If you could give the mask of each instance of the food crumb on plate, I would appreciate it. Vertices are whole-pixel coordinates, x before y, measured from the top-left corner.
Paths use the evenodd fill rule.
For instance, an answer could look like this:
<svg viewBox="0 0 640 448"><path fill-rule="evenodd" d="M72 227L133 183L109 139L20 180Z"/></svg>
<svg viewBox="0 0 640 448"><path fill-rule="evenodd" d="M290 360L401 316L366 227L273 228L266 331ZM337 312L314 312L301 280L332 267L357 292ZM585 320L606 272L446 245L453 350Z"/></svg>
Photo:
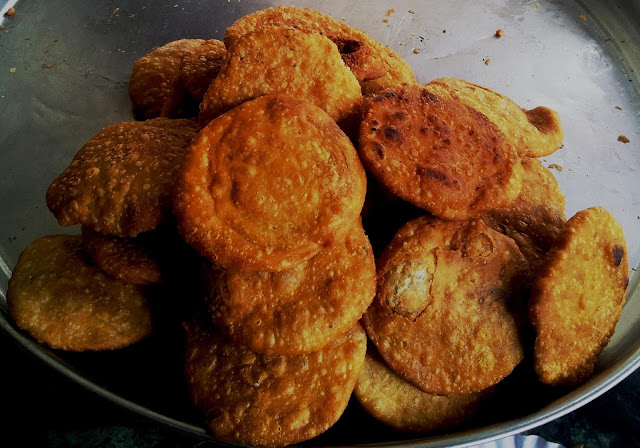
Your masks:
<svg viewBox="0 0 640 448"><path fill-rule="evenodd" d="M555 164L552 164L548 165L548 168L553 169L555 169L559 171L563 171L563 167L560 165L553 163Z"/></svg>
<svg viewBox="0 0 640 448"><path fill-rule="evenodd" d="M615 108L619 110L623 110L622 107L619 106L615 106Z"/></svg>
<svg viewBox="0 0 640 448"><path fill-rule="evenodd" d="M10 8L6 11L5 15L10 17L14 15L16 11L14 7Z"/></svg>
<svg viewBox="0 0 640 448"><path fill-rule="evenodd" d="M497 29L495 33L495 36L498 37L498 38L503 36L504 34L504 30L502 29Z"/></svg>
<svg viewBox="0 0 640 448"><path fill-rule="evenodd" d="M586 15L580 15L580 19L583 21L586 21L587 19Z"/></svg>
<svg viewBox="0 0 640 448"><path fill-rule="evenodd" d="M10 73L14 73L16 72L16 68L10 68Z"/></svg>
<svg viewBox="0 0 640 448"><path fill-rule="evenodd" d="M484 60L485 65L489 65L491 63L491 59L488 58Z"/></svg>
<svg viewBox="0 0 640 448"><path fill-rule="evenodd" d="M420 52L420 50L416 48L414 48L413 51L414 54L419 54Z"/></svg>
<svg viewBox="0 0 640 448"><path fill-rule="evenodd" d="M629 143L630 142L629 138L624 135L619 135L618 137L618 141L625 143Z"/></svg>
<svg viewBox="0 0 640 448"><path fill-rule="evenodd" d="M390 16L395 12L395 8L393 8L389 9L386 13L385 16Z"/></svg>

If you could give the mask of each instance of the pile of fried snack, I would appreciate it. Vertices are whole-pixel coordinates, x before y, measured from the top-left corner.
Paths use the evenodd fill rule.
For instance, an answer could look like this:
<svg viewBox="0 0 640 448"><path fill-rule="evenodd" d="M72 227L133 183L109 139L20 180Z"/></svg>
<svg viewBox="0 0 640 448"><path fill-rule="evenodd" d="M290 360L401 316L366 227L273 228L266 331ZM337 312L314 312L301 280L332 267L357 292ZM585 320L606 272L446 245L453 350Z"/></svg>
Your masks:
<svg viewBox="0 0 640 448"><path fill-rule="evenodd" d="M270 447L302 442L324 432L339 419L353 393L365 411L394 429L421 433L447 429L465 422L526 356L530 356L540 381L550 385L576 385L589 377L621 314L629 275L626 245L620 224L603 208L586 209L565 220L565 199L550 171L538 160L561 147L563 135L557 113L543 106L527 111L496 92L460 79L442 78L420 85L408 64L390 49L343 23L306 8L276 7L245 16L228 28L223 41L186 39L160 46L134 64L129 93L140 120L109 125L84 145L47 191L47 204L62 226L82 224L82 235L54 235L37 239L22 253L9 284L9 315L36 340L58 349L78 351L117 349L144 339L154 330L153 302L148 285L166 283L171 275L196 260L199 286L193 314L185 321L184 371L190 395L216 439ZM397 220L409 208L413 217ZM194 298L174 297L176 303Z"/></svg>

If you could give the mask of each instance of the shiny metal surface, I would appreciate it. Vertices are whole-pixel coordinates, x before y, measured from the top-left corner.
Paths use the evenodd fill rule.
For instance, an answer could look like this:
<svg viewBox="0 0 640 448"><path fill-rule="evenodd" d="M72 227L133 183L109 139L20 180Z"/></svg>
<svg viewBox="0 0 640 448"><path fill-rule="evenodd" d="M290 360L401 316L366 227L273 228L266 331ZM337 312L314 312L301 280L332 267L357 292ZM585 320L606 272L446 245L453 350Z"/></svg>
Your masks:
<svg viewBox="0 0 640 448"><path fill-rule="evenodd" d="M440 76L455 76L483 84L512 98L526 109L545 104L559 112L565 132L564 147L543 161L563 168L554 173L567 198L567 217L589 206L604 206L621 222L627 238L631 267L638 268L640 255L640 2L627 1L560 1L491 0L474 2L422 0L341 2L316 0L294 2L329 14L365 31L394 49L410 63L422 83ZM0 326L37 357L92 390L136 412L197 435L208 437L196 418L111 384L78 358L42 348L14 328L6 316L6 289L10 272L22 250L36 237L59 232L77 232L78 228L60 228L43 201L48 185L68 164L77 150L104 126L133 118L126 87L133 62L156 46L180 38L222 38L225 28L242 15L280 2L224 0L212 1L48 1L17 1L15 16L2 18L0 36L0 287ZM594 377L580 387L564 395L546 395L531 408L514 405L481 425L464 431L432 437L414 438L387 434L385 439L337 435L317 442L330 445L382 442L399 446L466 446L530 429L565 414L606 392L640 365L640 280L633 270L625 308L614 337L600 359ZM494 32L501 27L505 36L496 39ZM618 142L618 135L628 136L630 143ZM532 398L525 394L515 400Z"/></svg>

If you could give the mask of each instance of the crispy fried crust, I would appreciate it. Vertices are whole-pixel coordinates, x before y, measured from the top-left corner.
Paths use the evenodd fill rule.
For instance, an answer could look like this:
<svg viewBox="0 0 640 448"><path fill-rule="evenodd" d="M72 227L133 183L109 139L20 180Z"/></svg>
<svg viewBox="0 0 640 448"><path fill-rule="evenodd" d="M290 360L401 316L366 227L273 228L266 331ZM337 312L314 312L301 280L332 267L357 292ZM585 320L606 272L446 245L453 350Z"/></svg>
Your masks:
<svg viewBox="0 0 640 448"><path fill-rule="evenodd" d="M403 431L417 433L449 429L461 425L475 415L478 410L480 402L488 395L487 391L451 396L440 396L423 392L402 379L389 368L375 350L370 348L367 352L364 364L353 393L365 410L375 418L396 429Z"/></svg>
<svg viewBox="0 0 640 448"><path fill-rule="evenodd" d="M224 39L225 45L229 48L234 45L242 36L268 27L281 26L291 27L306 33L316 33L327 37L336 44L344 61L359 82L375 79L384 75L388 69L373 40L366 33L350 27L346 24L338 21L331 17L311 9L287 6L279 6L261 10L243 17L230 26L226 31Z"/></svg>
<svg viewBox="0 0 640 448"><path fill-rule="evenodd" d="M98 233L83 225L82 230L82 241L84 249L95 265L113 277L126 282L141 285L158 283L162 281L162 275L154 248L161 243L154 235L142 234L132 238L126 238Z"/></svg>
<svg viewBox="0 0 640 448"><path fill-rule="evenodd" d="M579 212L567 221L549 253L539 275L533 285L530 302L530 317L537 335L534 352L536 372L542 382L554 385L577 385L591 375L598 357L613 334L625 300L625 293L629 279L629 269L626 243L621 226L609 212L601 208L591 208Z"/></svg>
<svg viewBox="0 0 640 448"><path fill-rule="evenodd" d="M516 148L520 156L539 157L550 155L563 145L563 132L558 114L551 109L541 106L531 110L522 109L510 99L485 87L455 78L439 78L426 85L426 89L440 97L457 100L472 107L488 117L505 135L508 142Z"/></svg>
<svg viewBox="0 0 640 448"><path fill-rule="evenodd" d="M375 295L376 281L375 263L370 245L359 219L351 227L344 240L333 247L322 250L314 257L290 270L273 273L263 272L247 272L236 269L223 270L221 274L210 277L208 301L213 320L230 339L259 353L291 355L310 352L321 349L353 326L367 309Z"/></svg>
<svg viewBox="0 0 640 448"><path fill-rule="evenodd" d="M524 356L518 329L519 282L528 267L515 243L509 238L489 228L479 220L466 222L449 222L423 216L408 223L400 229L378 260L378 284L376 297L362 320L369 336L392 369L406 380L425 392L441 395L464 394L485 389L495 384L511 372Z"/></svg>
<svg viewBox="0 0 640 448"><path fill-rule="evenodd" d="M366 175L351 142L330 117L319 108L298 99L281 95L269 95L247 102L212 121L194 142L186 161L174 202L174 210L182 236L203 256L220 265L246 270L276 271L289 269L315 255L323 246L327 247L342 239L361 211L366 190Z"/></svg>
<svg viewBox="0 0 640 448"><path fill-rule="evenodd" d="M517 243L520 250L527 260L533 272L544 262L544 258L566 222L565 213L566 199L552 173L537 159L524 157L521 162L523 169L522 188L518 197L508 206L488 213L484 221L496 230L512 238Z"/></svg>
<svg viewBox="0 0 640 448"><path fill-rule="evenodd" d="M89 262L83 251L80 236L54 235L40 238L29 245L21 255L11 277L7 294L9 313L15 323L39 341L53 348L74 351L91 351L121 348L141 340L150 334L152 329L151 313L142 288L109 277Z"/></svg>
<svg viewBox="0 0 640 448"><path fill-rule="evenodd" d="M188 52L182 57L179 70L180 72L180 81L184 86L191 97L197 102L201 102L209 86L219 73L226 54L226 49L223 42L214 39L205 41L199 46Z"/></svg>
<svg viewBox="0 0 640 448"><path fill-rule="evenodd" d="M366 350L366 336L359 324L334 343L320 351L304 355L292 356L277 356L257 355L247 349L227 342L222 335L214 330L209 331L192 324L187 327L187 340L185 354L185 373L192 400L202 411L213 434L218 440L268 447L278 447L307 440L325 431L337 421L345 409L363 363Z"/></svg>
<svg viewBox="0 0 640 448"><path fill-rule="evenodd" d="M517 197L521 187L521 165L514 148L504 140L503 134L484 116L466 105L438 98L419 85L407 85L383 91L370 102L360 129L359 150L364 164L373 175L396 195L444 219L467 219L507 205Z"/></svg>
<svg viewBox="0 0 640 448"><path fill-rule="evenodd" d="M172 190L176 176L189 145L199 129L197 123L191 120L174 120L160 118L141 122L125 122L109 126L96 135L80 149L69 166L53 182L47 191L46 202L62 226L81 224L101 233L131 237L143 232L152 230L165 220L170 211Z"/></svg>
<svg viewBox="0 0 640 448"><path fill-rule="evenodd" d="M205 41L201 39L183 39L168 43L155 49L135 62L129 84L129 94L135 109L146 118L167 117L172 118L181 116L185 112L186 92L180 78L180 66L182 57L200 47Z"/></svg>
<svg viewBox="0 0 640 448"><path fill-rule="evenodd" d="M374 42L374 46L385 67L386 73L381 77L374 80L366 81L360 83L363 96L373 98L381 91L390 88L399 86L403 84L414 84L418 82L412 69L407 62L394 51L388 47L378 42Z"/></svg>
<svg viewBox="0 0 640 448"><path fill-rule="evenodd" d="M229 50L220 72L207 91L201 105L200 119L206 122L246 101L267 94L287 94L301 98L321 108L344 129L357 128L354 124L361 115L362 98L359 84L351 72L344 64L334 44L326 37L316 34L308 34L288 27L267 27L262 30L247 34L236 41Z"/></svg>

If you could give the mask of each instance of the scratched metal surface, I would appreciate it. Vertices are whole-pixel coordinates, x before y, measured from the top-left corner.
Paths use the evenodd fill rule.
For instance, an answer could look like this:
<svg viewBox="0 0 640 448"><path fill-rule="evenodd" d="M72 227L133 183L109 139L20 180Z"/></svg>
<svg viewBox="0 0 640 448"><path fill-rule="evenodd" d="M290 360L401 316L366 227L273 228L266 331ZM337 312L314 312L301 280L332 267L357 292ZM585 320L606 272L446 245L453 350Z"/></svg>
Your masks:
<svg viewBox="0 0 640 448"><path fill-rule="evenodd" d="M75 228L61 229L45 206L45 189L84 143L106 125L134 118L126 89L133 62L154 47L178 38L222 38L226 27L244 14L280 3L267 1L93 1L0 1L0 10L15 2L16 14L0 20L0 132L0 326L33 354L86 387L126 407L161 422L207 438L206 432L179 392L173 392L166 382L180 388L179 372L166 375L149 382L149 369L166 367L155 360L167 347L150 345L117 354L81 356L48 351L23 336L7 321L5 296L9 275L21 251L37 237L54 233L79 231ZM501 92L528 109L541 104L558 110L566 134L563 148L543 161L564 168L553 172L567 198L567 216L590 206L605 206L621 223L627 237L631 265L637 268L640 258L640 95L640 4L630 1L558 1L492 0L475 2L422 0L392 2L395 11L386 17L390 2L376 1L346 2L315 0L294 3L323 11L366 31L404 56L423 83L439 76L463 77ZM462 446L513 434L549 421L597 397L618 383L640 364L640 297L638 276L633 271L625 309L613 340L601 357L594 378L568 394L550 394L535 388L520 390L480 424L455 433L417 438L375 428L356 406L350 406L337 427L310 444L315 445L340 445L377 442L407 446ZM121 375L105 366L125 360L141 373ZM500 27L506 34L499 40L492 35ZM630 143L619 143L618 135L628 136Z"/></svg>

